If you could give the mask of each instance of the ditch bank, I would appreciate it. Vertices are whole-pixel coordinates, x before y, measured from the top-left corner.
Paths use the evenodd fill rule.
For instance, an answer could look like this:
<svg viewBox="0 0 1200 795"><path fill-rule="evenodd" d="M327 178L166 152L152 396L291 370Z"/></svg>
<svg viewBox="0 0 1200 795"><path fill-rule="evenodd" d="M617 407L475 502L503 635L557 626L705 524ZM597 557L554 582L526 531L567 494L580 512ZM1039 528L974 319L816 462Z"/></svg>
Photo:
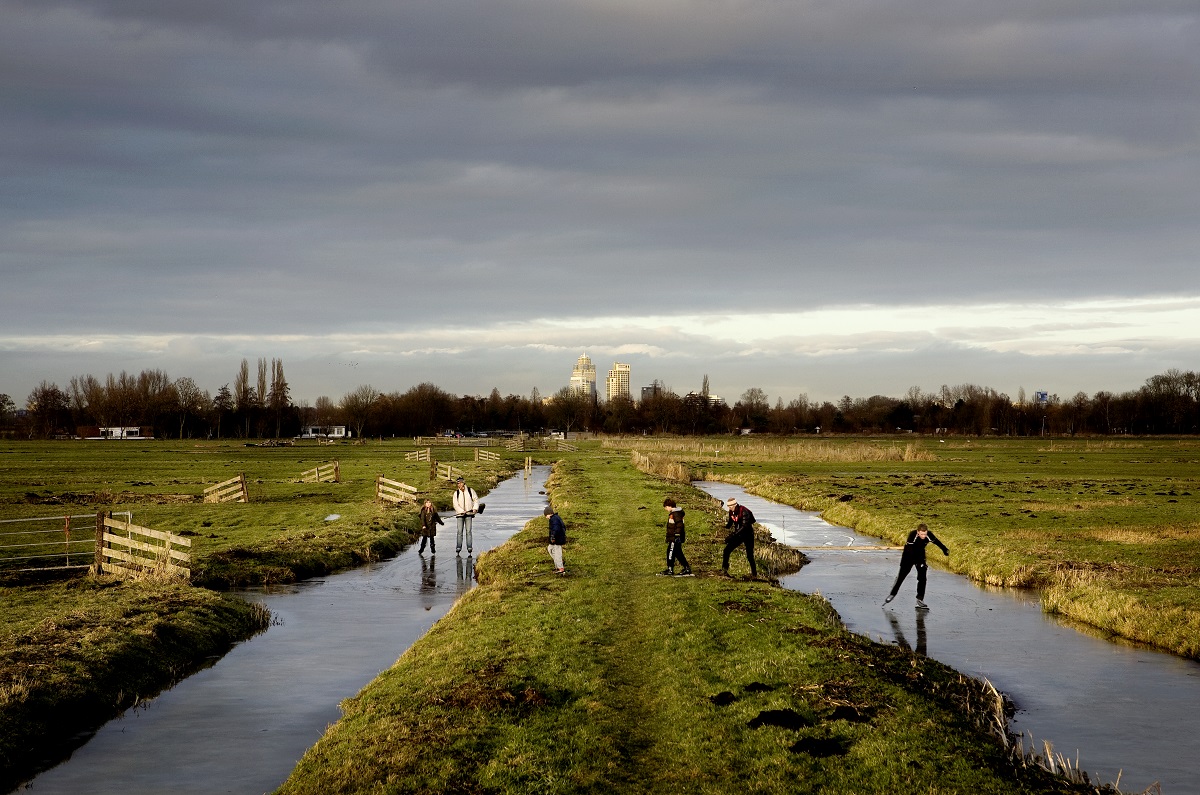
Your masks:
<svg viewBox="0 0 1200 795"><path fill-rule="evenodd" d="M719 577L724 528L711 502L690 487L640 475L624 458L598 458L559 463L552 481L552 503L567 524L566 577L554 576L546 550L546 521L537 520L480 564L480 585L456 604L452 612L344 706L344 714L304 756L280 791L284 793L375 792L479 792L506 793L784 792L929 793L1097 792L1029 764L1016 752L996 715L1003 706L984 685L938 662L848 633L824 600L782 589L770 581ZM697 577L663 577L665 495L677 498L689 516L687 556Z"/></svg>
<svg viewBox="0 0 1200 795"><path fill-rule="evenodd" d="M91 738L98 728L126 711L136 709L184 679L212 665L240 643L267 629L272 615L262 604L220 592L249 587L301 582L393 558L415 540L417 521L413 509L381 509L368 528L340 538L309 534L211 553L195 560L191 584L85 576L42 582L9 580L0 587L0 613L6 620L0 639L0 792L8 791L31 776L58 763Z"/></svg>

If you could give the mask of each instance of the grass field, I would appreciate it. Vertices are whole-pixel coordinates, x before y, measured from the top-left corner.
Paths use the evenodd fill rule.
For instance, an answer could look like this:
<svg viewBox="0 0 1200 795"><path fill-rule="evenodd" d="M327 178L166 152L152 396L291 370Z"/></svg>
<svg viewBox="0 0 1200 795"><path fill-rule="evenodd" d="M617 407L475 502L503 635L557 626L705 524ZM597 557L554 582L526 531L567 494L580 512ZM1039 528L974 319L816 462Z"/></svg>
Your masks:
<svg viewBox="0 0 1200 795"><path fill-rule="evenodd" d="M750 439L658 440L625 444L642 453L684 464L692 477L735 481L760 496L822 513L830 522L898 543L918 522L926 522L956 553L948 560L936 561L985 584L1042 588L1044 608L1107 632L1200 659L1200 439L1160 440L878 440L766 441Z"/></svg>
<svg viewBox="0 0 1200 795"><path fill-rule="evenodd" d="M546 521L539 520L478 563L480 585L361 694L343 704L345 715L302 760L281 793L464 793L991 793L1096 791L1017 764L994 735L996 700L985 688L928 659L847 634L826 602L765 583L717 576L724 530L712 501L690 487L643 475L620 456L582 458L557 466L551 485L552 501L568 525L565 579L553 575L545 548ZM689 514L688 555L700 577L671 579L654 575L662 566L662 497L674 495Z"/></svg>
<svg viewBox="0 0 1200 795"><path fill-rule="evenodd" d="M440 505L449 505L451 485L429 480L429 464L403 459L412 446L397 442L321 447L251 447L236 443L80 442L0 443L0 520L106 511L131 511L137 524L188 536L192 541L192 584L146 579L123 582L110 578L44 582L12 571L21 548L0 549L0 763L0 790L63 754L74 737L166 687L264 627L270 618L253 605L193 585L216 588L300 579L342 569L394 553L407 543L416 524L414 508L383 505L373 499L377 474L411 483ZM472 449L436 449L436 456L462 470L481 493L520 464L524 457L513 453L499 463L474 464ZM250 503L203 504L203 489L243 471L247 475ZM331 459L340 460L342 483L300 483L301 473ZM0 532L63 526L53 522L0 524ZM46 536L0 535L0 544L42 541ZM86 520L71 536L93 538Z"/></svg>
<svg viewBox="0 0 1200 795"><path fill-rule="evenodd" d="M983 582L1043 586L1047 607L1107 629L1194 655L1199 442L1191 441L1117 442L848 440L793 443L728 439L593 443L578 453L558 454L551 497L568 525L567 578L552 576L542 519L478 562L479 584L392 668L345 705L346 715L300 763L284 792L811 792L878 793L1096 792L1097 788L1052 776L1004 747L1001 703L986 686L899 648L880 646L846 633L825 602L757 581L716 577L724 531L712 500L677 479L706 476L734 481L770 498L824 512L832 521L895 541L923 520L954 548L953 566ZM429 482L428 464L403 460L411 446L390 442L335 447L269 448L220 443L45 443L0 445L0 519L102 510L131 510L137 524L189 534L195 545L193 584L98 579L0 586L0 759L10 780L33 770L70 736L165 686L261 627L268 618L239 600L200 587L298 578L387 554L410 538L414 511L375 503L372 486L378 473L419 486L445 508L450 485ZM670 494L688 510L688 554L698 578L655 577L663 564L662 498ZM470 449L444 452L481 492L519 465L525 454L511 454L498 464L475 464ZM250 482L250 504L203 505L203 488L242 471ZM336 457L344 478L341 484L298 483L300 472ZM784 571L796 557L759 544L761 570ZM674 481L635 470L628 449L637 448L647 469L662 468ZM733 574L745 576L745 561L734 556Z"/></svg>
<svg viewBox="0 0 1200 795"><path fill-rule="evenodd" d="M194 583L216 588L284 581L319 575L394 553L416 528L414 511L377 502L373 495L378 474L413 485L443 509L449 507L451 484L430 480L429 463L405 460L404 454L415 449L411 444L391 440L360 445L261 447L232 442L112 442L0 443L0 519L81 513L94 510L131 511L136 524L189 537L192 541ZM505 453L501 462L475 462L472 448L434 448L435 458L465 472L468 482L482 493L519 466L525 454ZM247 478L250 503L202 503L203 489L241 473ZM342 483L300 483L301 473L332 460L339 461ZM0 548L0 566L6 553Z"/></svg>

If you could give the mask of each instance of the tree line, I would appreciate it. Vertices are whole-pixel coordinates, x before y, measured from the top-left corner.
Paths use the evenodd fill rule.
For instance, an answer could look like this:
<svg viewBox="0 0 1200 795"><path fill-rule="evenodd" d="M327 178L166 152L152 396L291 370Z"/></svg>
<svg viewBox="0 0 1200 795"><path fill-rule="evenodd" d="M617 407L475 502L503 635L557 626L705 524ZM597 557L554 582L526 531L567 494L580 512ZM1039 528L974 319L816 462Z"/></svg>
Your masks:
<svg viewBox="0 0 1200 795"><path fill-rule="evenodd" d="M535 387L529 395L456 396L428 382L388 394L364 384L336 401L324 395L311 404L293 401L280 359L258 359L256 374L244 358L233 380L212 395L187 377L172 380L160 369L107 375L103 381L91 375L73 377L65 388L44 381L32 390L21 408L7 395L0 393L0 429L6 436L20 438L72 437L91 427L143 427L159 438L288 438L310 425L347 425L356 437L434 435L445 431L535 433L550 429L625 434L727 434L904 433L1018 436L1192 434L1200 431L1200 375L1173 369L1148 379L1140 388L1122 393L1101 391L1090 396L1082 391L1066 400L1054 394L1029 400L1022 388L1015 398L991 388L967 384L927 392L914 386L901 397L841 398L838 402L809 400L805 394L773 403L761 388L748 388L733 405L709 397L706 375L701 390L681 395L658 382L640 402L625 396L602 402L564 387L544 401Z"/></svg>

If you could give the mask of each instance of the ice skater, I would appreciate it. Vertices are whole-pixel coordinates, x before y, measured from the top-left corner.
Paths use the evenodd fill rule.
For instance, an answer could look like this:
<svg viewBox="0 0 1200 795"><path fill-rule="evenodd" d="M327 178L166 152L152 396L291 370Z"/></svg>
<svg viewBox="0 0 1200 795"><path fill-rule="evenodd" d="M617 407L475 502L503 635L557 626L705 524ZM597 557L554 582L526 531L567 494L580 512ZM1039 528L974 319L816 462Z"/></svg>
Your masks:
<svg viewBox="0 0 1200 795"><path fill-rule="evenodd" d="M463 478L459 477L456 481L456 487L452 501L457 521L456 554L460 554L465 534L468 557L473 553L473 541L472 524L474 516L484 508L474 490L466 485Z"/></svg>
<svg viewBox="0 0 1200 795"><path fill-rule="evenodd" d="M419 513L421 527L420 534L421 538L419 554L423 553L428 542L431 554L436 554L435 539L438 525L445 525L443 521L430 500L425 500L424 504Z"/></svg>
<svg viewBox="0 0 1200 795"><path fill-rule="evenodd" d="M928 528L926 524L920 523L916 529L910 532L903 550L898 575L889 594L884 601L884 606L894 599L910 570L915 567L917 571L917 584L916 607L922 610L929 610L928 606L923 600L925 595L927 576L926 547L930 542L941 549L947 557L950 553L948 549Z"/></svg>

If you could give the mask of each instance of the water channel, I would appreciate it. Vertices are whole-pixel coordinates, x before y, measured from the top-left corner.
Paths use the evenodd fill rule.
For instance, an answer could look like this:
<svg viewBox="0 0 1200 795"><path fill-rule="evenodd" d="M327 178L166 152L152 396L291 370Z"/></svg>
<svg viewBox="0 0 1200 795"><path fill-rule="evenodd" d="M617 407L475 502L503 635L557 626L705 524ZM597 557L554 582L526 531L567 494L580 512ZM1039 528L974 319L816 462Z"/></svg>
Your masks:
<svg viewBox="0 0 1200 795"><path fill-rule="evenodd" d="M416 545L390 560L295 586L241 592L241 596L269 607L276 621L268 631L236 647L209 668L194 675L140 707L105 725L66 761L23 785L18 791L54 793L196 794L269 792L283 782L302 755L341 714L338 705L386 669L473 585L473 557L456 557L454 518L449 516L437 535L437 555L418 554ZM486 510L474 523L474 551L477 555L505 542L548 504L543 491L550 468L543 466L498 484L484 499Z"/></svg>
<svg viewBox="0 0 1200 795"><path fill-rule="evenodd" d="M1085 634L1042 614L1037 592L979 587L961 576L930 568L926 598L930 611L915 610L915 571L905 581L895 602L881 606L897 574L899 551L839 551L839 547L884 546L883 542L827 523L817 513L805 512L751 495L731 484L698 481L695 485L721 500L734 495L782 543L803 548L812 562L796 574L782 578L782 586L828 598L850 631L913 649L967 674L986 678L1013 700L1019 710L1010 725L1040 752L1044 741L1051 741L1055 752L1075 762L1098 784L1118 781L1123 792L1139 793L1157 781L1167 795L1200 792L1200 754L1196 753L1195 729L1200 721L1200 664L1170 655ZM930 555L941 556L940 551L930 545Z"/></svg>

